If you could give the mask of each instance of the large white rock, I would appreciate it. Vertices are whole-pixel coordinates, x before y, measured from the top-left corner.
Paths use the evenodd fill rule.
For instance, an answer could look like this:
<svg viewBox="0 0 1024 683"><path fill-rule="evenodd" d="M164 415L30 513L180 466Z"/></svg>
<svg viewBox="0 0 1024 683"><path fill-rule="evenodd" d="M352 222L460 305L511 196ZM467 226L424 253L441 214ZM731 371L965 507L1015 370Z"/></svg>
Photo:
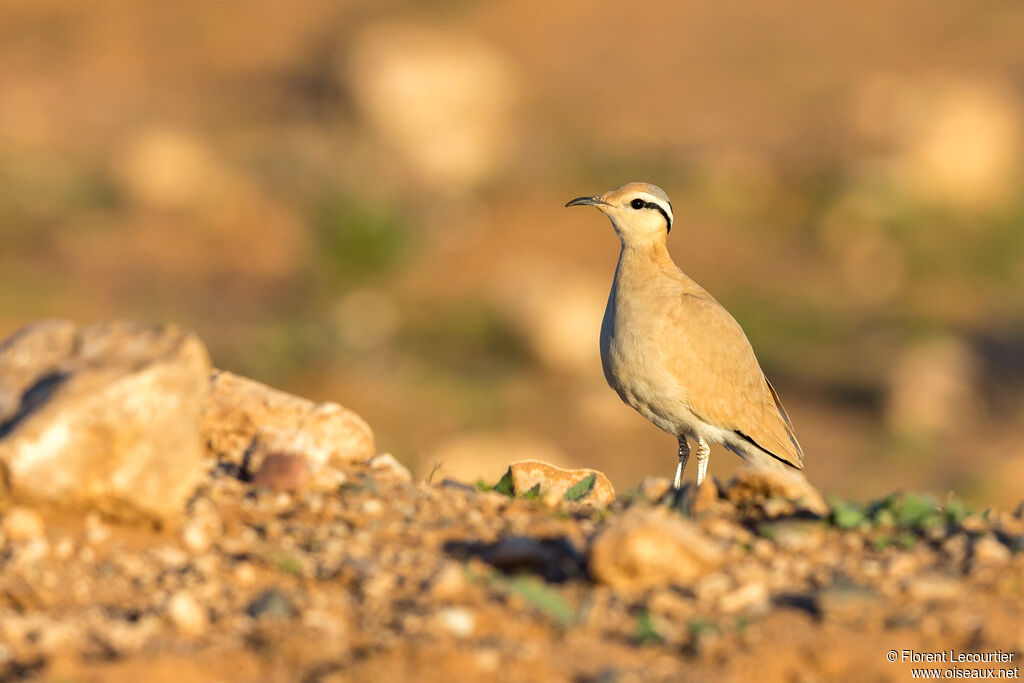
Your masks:
<svg viewBox="0 0 1024 683"><path fill-rule="evenodd" d="M18 498L75 506L90 506L111 513L161 518L179 512L205 470L198 425L211 365L204 345L194 334L176 327L161 327L121 321L107 322L81 328L68 321L52 320L33 324L14 334L0 346L0 459L4 492Z"/></svg>

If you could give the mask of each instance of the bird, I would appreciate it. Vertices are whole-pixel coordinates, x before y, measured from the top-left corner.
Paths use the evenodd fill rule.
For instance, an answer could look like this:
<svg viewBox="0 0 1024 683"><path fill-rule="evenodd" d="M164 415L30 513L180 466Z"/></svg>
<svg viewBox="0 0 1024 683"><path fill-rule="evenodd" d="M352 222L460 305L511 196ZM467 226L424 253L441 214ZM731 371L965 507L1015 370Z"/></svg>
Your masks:
<svg viewBox="0 0 1024 683"><path fill-rule="evenodd" d="M709 442L719 443L753 465L773 469L804 469L804 455L791 421L776 392L759 365L751 345L740 324L713 296L680 270L667 251L667 237L673 225L673 209L667 193L650 183L634 182L596 196L577 197L564 206L593 206L608 217L622 245L600 330L600 354L606 380L623 401L678 441L677 464L672 488L679 492L690 453L689 438L696 443L697 487L704 483L710 456Z"/></svg>

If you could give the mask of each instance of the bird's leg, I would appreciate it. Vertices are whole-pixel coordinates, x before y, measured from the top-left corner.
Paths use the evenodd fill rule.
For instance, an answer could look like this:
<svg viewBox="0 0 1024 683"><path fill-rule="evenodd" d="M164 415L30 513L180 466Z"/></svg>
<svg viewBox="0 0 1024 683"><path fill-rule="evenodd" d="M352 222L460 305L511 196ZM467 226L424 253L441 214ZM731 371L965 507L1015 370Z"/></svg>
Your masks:
<svg viewBox="0 0 1024 683"><path fill-rule="evenodd" d="M698 471L697 472L697 487L701 485L705 478L710 457L710 447L706 441L702 438L698 436L696 454Z"/></svg>
<svg viewBox="0 0 1024 683"><path fill-rule="evenodd" d="M673 487L676 491L681 490L683 473L690 454L690 448L685 437L678 438L678 462L675 474Z"/></svg>

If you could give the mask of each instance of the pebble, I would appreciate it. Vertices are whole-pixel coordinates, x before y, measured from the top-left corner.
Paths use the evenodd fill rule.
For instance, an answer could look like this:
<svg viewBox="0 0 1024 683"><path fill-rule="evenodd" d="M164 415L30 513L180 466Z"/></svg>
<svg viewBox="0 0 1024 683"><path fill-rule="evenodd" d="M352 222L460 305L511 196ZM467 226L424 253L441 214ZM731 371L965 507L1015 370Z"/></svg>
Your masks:
<svg viewBox="0 0 1024 683"><path fill-rule="evenodd" d="M468 638L473 634L476 624L476 617L473 611L463 607L447 607L438 611L437 616L438 622L440 626L457 637L462 638Z"/></svg>
<svg viewBox="0 0 1024 683"><path fill-rule="evenodd" d="M362 512L367 515L376 516L380 515L384 510L384 505L379 499L371 498L364 501L361 506Z"/></svg>
<svg viewBox="0 0 1024 683"><path fill-rule="evenodd" d="M767 587L763 582L752 582L743 585L721 597L718 602L720 610L728 614L736 613L742 611L762 611L767 608L769 595Z"/></svg>
<svg viewBox="0 0 1024 683"><path fill-rule="evenodd" d="M907 583L907 592L910 598L917 600L941 602L954 600L962 593L962 584L953 578L936 573L929 573L910 578Z"/></svg>
<svg viewBox="0 0 1024 683"><path fill-rule="evenodd" d="M191 520L183 527L181 535L183 543L187 549L196 554L202 553L208 550L210 546L210 539L202 523L196 520Z"/></svg>
<svg viewBox="0 0 1024 683"><path fill-rule="evenodd" d="M18 506L10 508L4 516L0 527L7 538L14 542L24 541L41 538L45 533L45 525L40 515L32 509Z"/></svg>
<svg viewBox="0 0 1024 683"><path fill-rule="evenodd" d="M465 596L467 585L464 568L453 562L448 562L443 565L431 579L428 586L428 590L431 597L441 600L450 600Z"/></svg>
<svg viewBox="0 0 1024 683"><path fill-rule="evenodd" d="M248 615L254 618L266 617L275 618L291 618L296 612L289 599L280 589L272 588L262 592L247 606L246 611Z"/></svg>
<svg viewBox="0 0 1024 683"><path fill-rule="evenodd" d="M972 551L972 560L975 565L997 565L1006 563L1010 559L1011 554L1008 548L1000 542L991 534L987 534L975 540Z"/></svg>
<svg viewBox="0 0 1024 683"><path fill-rule="evenodd" d="M208 622L206 612L198 603L192 595L184 591L180 591L173 594L170 598L167 605L167 613L171 622L178 631L184 635L191 636L199 636L207 630Z"/></svg>

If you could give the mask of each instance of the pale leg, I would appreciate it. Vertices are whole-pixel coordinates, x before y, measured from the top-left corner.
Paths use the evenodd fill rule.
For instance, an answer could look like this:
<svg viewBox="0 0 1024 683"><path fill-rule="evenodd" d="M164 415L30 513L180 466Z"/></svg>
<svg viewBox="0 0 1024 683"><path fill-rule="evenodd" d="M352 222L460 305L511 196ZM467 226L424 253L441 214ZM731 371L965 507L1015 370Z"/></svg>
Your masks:
<svg viewBox="0 0 1024 683"><path fill-rule="evenodd" d="M698 471L697 472L697 486L700 486L705 479L710 456L710 447L706 441L702 438L698 437L696 454Z"/></svg>
<svg viewBox="0 0 1024 683"><path fill-rule="evenodd" d="M684 436L678 440L678 460L673 487L676 491L681 490L683 473L690 454L690 448Z"/></svg>

